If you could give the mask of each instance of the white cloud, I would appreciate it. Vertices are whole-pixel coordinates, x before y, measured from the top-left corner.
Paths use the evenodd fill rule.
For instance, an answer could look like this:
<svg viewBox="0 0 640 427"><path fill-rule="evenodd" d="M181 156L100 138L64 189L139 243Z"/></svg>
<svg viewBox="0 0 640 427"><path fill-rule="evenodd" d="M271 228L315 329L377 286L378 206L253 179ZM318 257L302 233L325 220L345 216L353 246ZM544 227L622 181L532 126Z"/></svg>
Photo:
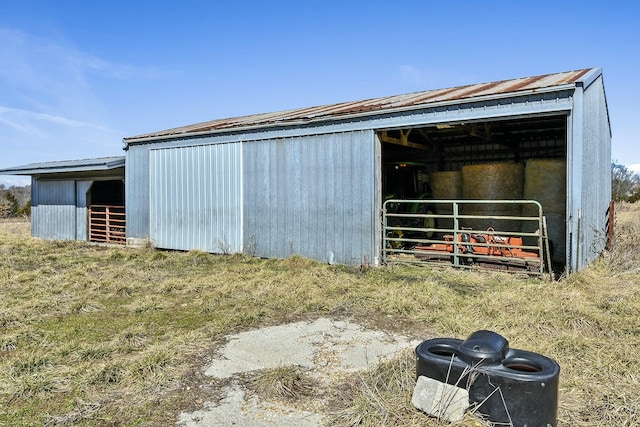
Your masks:
<svg viewBox="0 0 640 427"><path fill-rule="evenodd" d="M0 93L2 93L2 104L8 108L32 111L79 122L98 123L108 120L109 116L104 98L110 95L104 88L104 81L122 81L156 79L162 76L161 70L151 67L139 67L107 60L88 52L84 52L69 44L56 40L34 36L20 31L0 27Z"/></svg>
<svg viewBox="0 0 640 427"><path fill-rule="evenodd" d="M9 107L0 106L0 122L4 122L14 128L20 130L27 130L16 122L19 121L23 121L27 122L32 121L43 121L71 127L90 127L94 128L99 127L94 125L80 121L74 120L59 116L18 109ZM11 121L10 117L14 116L17 121Z"/></svg>
<svg viewBox="0 0 640 427"><path fill-rule="evenodd" d="M19 31L4 28L0 28L0 103L0 168L36 162L81 158L97 157L120 154L122 133L110 124L115 121L117 100L109 98L110 94L103 89L105 80L109 81L153 78L158 74L153 70L115 63L81 51L65 42L35 36Z"/></svg>
<svg viewBox="0 0 640 427"><path fill-rule="evenodd" d="M635 173L640 174L640 164L634 164L627 166L627 168Z"/></svg>

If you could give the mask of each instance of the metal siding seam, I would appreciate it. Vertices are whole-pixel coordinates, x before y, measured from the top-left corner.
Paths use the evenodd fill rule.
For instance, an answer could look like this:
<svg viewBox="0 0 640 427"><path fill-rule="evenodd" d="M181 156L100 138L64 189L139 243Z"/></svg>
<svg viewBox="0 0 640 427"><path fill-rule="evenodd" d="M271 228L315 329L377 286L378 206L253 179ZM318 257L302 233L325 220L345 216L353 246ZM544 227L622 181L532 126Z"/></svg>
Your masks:
<svg viewBox="0 0 640 427"><path fill-rule="evenodd" d="M177 154L176 176L178 180L174 188L174 192L177 196L179 201L175 206L175 214L178 219L179 228L180 232L178 236L179 241L178 248L182 250L188 250L188 246L186 240L186 234L189 226L189 222L186 216L185 207L187 203L187 195L186 195L188 184L188 166L188 156L189 152L184 150L174 150Z"/></svg>
<svg viewBox="0 0 640 427"><path fill-rule="evenodd" d="M332 160L330 164L332 167L327 167L327 175L331 176L332 200L331 206L332 220L330 224L334 224L335 228L331 241L332 247L336 257L336 261L346 264L349 264L344 251L344 240L348 238L344 225L344 220L340 205L342 204L344 199L342 193L343 187L351 184L345 180L345 172L343 167L344 155L340 141L335 133L331 133L327 137L332 148Z"/></svg>
<svg viewBox="0 0 640 427"><path fill-rule="evenodd" d="M239 179L238 186L238 208L237 206L238 214L238 218L236 222L237 229L239 230L238 252L244 252L244 212L243 203L244 199L243 188L244 179L243 158L243 142L241 141L238 145L236 154L238 157L236 164L238 170L237 175Z"/></svg>
<svg viewBox="0 0 640 427"><path fill-rule="evenodd" d="M207 166L210 150L207 146L196 147L197 153L196 159L195 186L194 195L197 199L194 205L197 226L196 235L196 241L197 247L201 248L206 251L211 252L208 235L208 223L207 219L209 202L210 197L207 184L208 176L209 175Z"/></svg>
<svg viewBox="0 0 640 427"><path fill-rule="evenodd" d="M343 238L341 242L345 260L348 260L348 265L353 265L355 261L354 258L354 240L357 229L357 225L362 219L356 216L356 211L355 198L358 188L357 183L354 178L354 171L351 166L355 155L353 144L352 146L354 131L340 135L339 141L342 154L343 163L341 168L344 172L344 177L348 185L341 185L341 195L342 226L345 231L346 239Z"/></svg>
<svg viewBox="0 0 640 427"><path fill-rule="evenodd" d="M172 156L169 156L170 152L168 149L166 152L165 167L162 171L163 176L161 179L165 186L164 190L161 195L165 208L162 212L161 222L158 223L158 233L165 242L165 247L175 247L175 243L169 240L171 236L166 234L164 224L170 224L172 213L171 211L172 207L170 203L173 190L173 185L172 178L175 177L175 172L172 172L175 160ZM172 227L173 229L177 231L177 227Z"/></svg>
<svg viewBox="0 0 640 427"><path fill-rule="evenodd" d="M195 212L197 171L197 148L187 151L187 157L185 175L186 178L184 183L185 189L184 193L186 210L184 213L185 217L185 250L198 249L198 226L197 210Z"/></svg>
<svg viewBox="0 0 640 427"><path fill-rule="evenodd" d="M185 243L187 228L189 224L184 211L186 202L186 195L185 195L188 177L188 172L185 167L185 163L189 160L185 159L187 153L183 150L174 150L177 154L176 175L177 179L178 179L174 188L174 194L176 194L179 201L174 207L175 209L175 214L177 218L180 232L178 235L178 248L182 250L186 250L187 246Z"/></svg>
<svg viewBox="0 0 640 427"><path fill-rule="evenodd" d="M201 161L202 151L202 147L197 147L194 151L193 168L192 175L191 198L190 202L193 213L190 215L194 217L192 224L193 229L191 235L193 240L191 245L196 248L203 248L202 235L203 226L202 219L202 213L200 205L202 197L202 191L201 187L202 177Z"/></svg>
<svg viewBox="0 0 640 427"><path fill-rule="evenodd" d="M330 149L327 153L327 159L330 163L325 164L334 166L330 170L326 165L323 169L328 184L327 186L330 190L328 201L327 212L330 216L324 218L328 236L329 249L335 256L336 262L344 263L344 260L336 243L338 240L338 236L342 235L343 231L341 227L340 220L337 216L337 192L335 166L339 164L340 158L340 153L336 153L337 149L335 145L335 140L331 139L332 134L327 136L327 145ZM333 224L333 230L331 227Z"/></svg>
<svg viewBox="0 0 640 427"><path fill-rule="evenodd" d="M277 147L277 140L270 143L269 151L268 155L270 167L267 169L266 173L269 177L270 184L268 190L268 196L263 201L263 206L264 214L267 219L266 223L268 230L265 236L267 240L265 247L265 256L274 257L279 257L276 245L275 238L278 234L277 225L277 216L273 213L277 213L276 209L280 201L277 193L279 185L278 174L278 167L276 151Z"/></svg>
<svg viewBox="0 0 640 427"><path fill-rule="evenodd" d="M305 242L313 242L313 235L314 223L311 218L314 207L312 200L315 189L313 184L316 179L312 169L309 164L314 161L314 157L310 154L313 143L308 142L302 145L300 156L301 167L302 169L300 173L302 178L304 178L304 185L302 186L301 201L301 225L300 245L304 248Z"/></svg>
<svg viewBox="0 0 640 427"><path fill-rule="evenodd" d="M279 224L278 215L280 207L283 202L281 195L279 193L282 187L279 172L280 165L278 161L278 147L282 140L278 139L274 141L274 145L270 154L271 160L271 170L269 171L272 175L273 183L275 183L275 187L270 188L271 199L266 201L265 208L269 212L270 226L268 256L275 257L282 257L276 238L281 236L281 230L279 230Z"/></svg>
<svg viewBox="0 0 640 427"><path fill-rule="evenodd" d="M204 154L203 175L202 179L206 180L203 189L203 223L204 229L203 234L206 247L212 250L212 244L213 234L211 228L211 217L213 209L209 201L215 196L212 194L213 183L212 163L213 159L211 149L206 149Z"/></svg>
<svg viewBox="0 0 640 427"><path fill-rule="evenodd" d="M276 228L277 232L275 241L277 252L277 256L283 258L287 257L286 243L287 239L286 216L288 212L287 202L288 180L286 179L287 173L284 156L284 146L287 140L278 139L276 151L277 158L276 162L277 166L277 170L278 186L276 190L278 201L276 205Z"/></svg>
<svg viewBox="0 0 640 427"><path fill-rule="evenodd" d="M154 199L153 204L153 212L150 212L150 215L153 215L153 225L150 236L156 239L158 238L159 228L165 207L164 200L162 193L166 184L158 175L160 170L165 170L164 161L167 159L160 157L160 151L154 149L153 166L153 174L150 179L150 185L152 186ZM158 244L159 242L155 240L154 244Z"/></svg>
<svg viewBox="0 0 640 427"><path fill-rule="evenodd" d="M164 159L160 157L160 150L153 150L153 159L149 159L154 163L150 167L152 173L150 177L150 186L152 189L153 198L152 207L150 213L150 218L152 221L152 226L150 230L150 237L154 239L153 244L158 246L159 242L158 236L159 230L158 225L161 219L160 217L163 213L164 205L163 200L161 200L161 192L165 184L159 176L158 177L159 170L164 170Z"/></svg>
<svg viewBox="0 0 640 427"><path fill-rule="evenodd" d="M371 132L373 162L374 166L373 175L373 195L374 197L372 209L372 220L374 224L374 232L372 237L371 235L371 246L375 259L373 261L374 265L378 265L381 263L380 259L382 252L382 247L383 243L382 238L383 233L381 221L379 220L382 209L383 198L382 193L382 176L382 164L381 143L376 133Z"/></svg>
<svg viewBox="0 0 640 427"><path fill-rule="evenodd" d="M572 139L571 144L572 160L571 162L572 170L571 174L572 178L571 187L573 203L572 202L573 209L571 213L573 219L572 230L574 238L572 244L572 250L573 258L571 267L573 271L578 271L582 269L582 245L584 242L584 228L580 226L583 202L583 164L584 160L583 111L583 93L581 87L576 87L573 97L572 124Z"/></svg>
<svg viewBox="0 0 640 427"><path fill-rule="evenodd" d="M159 210L160 216L156 225L156 231L159 241L163 242L163 247L167 248L173 245L166 239L170 236L164 236L164 231L163 224L169 224L170 218L171 217L170 212L171 207L169 203L172 185L170 180L173 175L170 171L172 166L173 159L167 155L168 151L158 151L158 155L162 161L162 169L159 169L155 172L162 175L157 177L158 181L162 183L163 187L158 195L160 197L163 208L160 212Z"/></svg>
<svg viewBox="0 0 640 427"><path fill-rule="evenodd" d="M202 181L203 179L203 147L198 147L195 151L195 157L194 162L195 164L193 178L192 199L192 208L195 213L191 214L195 217L194 223L195 231L193 236L195 237L193 244L193 247L207 249L206 245L203 239L204 224L203 219L203 206L201 205L203 197Z"/></svg>
<svg viewBox="0 0 640 427"><path fill-rule="evenodd" d="M216 179L218 182L221 197L214 201L218 213L216 216L216 228L218 240L218 245L222 248L228 247L228 239L225 227L226 214L225 209L229 202L229 194L226 170L224 168L224 152L220 152L220 150L215 150L216 154L216 161L217 165L216 170Z"/></svg>
<svg viewBox="0 0 640 427"><path fill-rule="evenodd" d="M295 227L292 233L292 246L291 251L296 254L300 254L302 250L302 245L304 221L305 211L303 202L304 192L305 192L304 187L305 182L302 181L302 153L307 141L301 140L296 142L297 148L293 153L294 171L294 188L291 194L292 200L291 207L296 207L295 212L296 221L295 222Z"/></svg>
<svg viewBox="0 0 640 427"><path fill-rule="evenodd" d="M261 205L260 203L261 214L259 223L262 223L263 227L262 232L260 229L256 229L259 239L262 234L262 239L263 256L278 256L276 255L270 255L275 253L273 240L274 230L276 226L271 210L278 202L276 191L278 183L277 178L277 165L275 161L275 145L276 141L271 141L264 144L267 149L265 156L267 163L262 169L259 164L255 168L267 177L266 190L261 198Z"/></svg>
<svg viewBox="0 0 640 427"><path fill-rule="evenodd" d="M317 224L314 228L315 234L315 243L317 247L316 253L318 254L319 260L324 260L329 263L328 254L329 246L327 240L328 231L324 216L327 204L326 199L326 180L324 176L319 173L322 169L319 165L326 163L325 154L325 144L310 144L311 150L311 154L310 158L315 159L316 163L312 169L314 177L313 182L313 196L314 214L311 218L312 223Z"/></svg>
<svg viewBox="0 0 640 427"><path fill-rule="evenodd" d="M226 173L224 167L224 152L213 147L213 151L215 159L215 171L214 178L216 183L218 196L212 202L215 212L215 231L216 241L215 245L219 248L225 248L227 244L224 224L225 214L224 210L226 205L228 204L228 192L226 178Z"/></svg>
<svg viewBox="0 0 640 427"><path fill-rule="evenodd" d="M172 239L171 246L177 249L182 249L182 228L180 223L179 210L182 205L181 178L180 162L182 150L169 150L168 153L172 154L172 163L169 170L167 170L169 181L169 193L166 199L167 203L170 208L167 219L176 221L175 227L170 228L162 227L164 232ZM175 230L172 234L170 230Z"/></svg>
<svg viewBox="0 0 640 427"><path fill-rule="evenodd" d="M167 191L168 183L164 179L165 174L160 171L166 171L168 167L168 163L169 159L161 155L162 152L158 150L159 151L155 151L155 159L156 167L154 171L154 176L152 177L154 186L158 188L154 190L154 195L158 200L153 203L156 208L154 217L155 221L151 236L154 240L154 244L159 245L161 240L160 232L161 232L160 226L165 220L165 210L169 208L166 204L166 198L163 194ZM163 176L157 176L161 173Z"/></svg>
<svg viewBox="0 0 640 427"><path fill-rule="evenodd" d="M133 230L134 224L131 219L134 215L133 205L137 203L133 194L132 187L136 181L132 177L131 167L134 167L132 159L132 148L127 153L127 166L125 170L127 185L126 189L127 195L126 211L127 223L127 236L134 237L135 235ZM152 176L154 164L153 151L149 151L149 186L148 190L149 196L150 213L149 222L149 232L150 236L153 235L153 225L156 221L151 216L154 210L153 205L155 202L153 183L154 181Z"/></svg>

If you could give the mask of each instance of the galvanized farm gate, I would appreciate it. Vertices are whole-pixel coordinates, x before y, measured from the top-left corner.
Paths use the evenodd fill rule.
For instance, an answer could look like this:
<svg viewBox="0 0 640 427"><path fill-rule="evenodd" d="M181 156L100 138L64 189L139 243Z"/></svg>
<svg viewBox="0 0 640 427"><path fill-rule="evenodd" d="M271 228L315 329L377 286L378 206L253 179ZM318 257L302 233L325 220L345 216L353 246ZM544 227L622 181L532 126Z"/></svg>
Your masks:
<svg viewBox="0 0 640 427"><path fill-rule="evenodd" d="M383 263L443 263L462 268L495 269L539 275L552 271L548 235L541 205L534 200L410 200L390 199L383 204Z"/></svg>

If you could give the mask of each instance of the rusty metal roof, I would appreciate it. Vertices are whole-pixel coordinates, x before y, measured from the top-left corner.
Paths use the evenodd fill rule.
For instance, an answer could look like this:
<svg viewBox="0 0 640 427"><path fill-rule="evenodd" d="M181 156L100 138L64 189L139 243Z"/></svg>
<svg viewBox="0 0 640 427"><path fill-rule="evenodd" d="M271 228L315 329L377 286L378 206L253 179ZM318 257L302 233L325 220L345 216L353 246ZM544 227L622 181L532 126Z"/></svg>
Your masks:
<svg viewBox="0 0 640 427"><path fill-rule="evenodd" d="M173 138L194 134L213 133L267 126L285 126L366 114L378 114L400 109L409 109L413 107L424 107L433 104L449 102L470 102L477 98L536 91L569 85L575 85L592 72L600 73L600 69L589 68L580 70L551 74L441 89L349 102L320 106L214 120L132 137L124 138L126 144L142 140Z"/></svg>

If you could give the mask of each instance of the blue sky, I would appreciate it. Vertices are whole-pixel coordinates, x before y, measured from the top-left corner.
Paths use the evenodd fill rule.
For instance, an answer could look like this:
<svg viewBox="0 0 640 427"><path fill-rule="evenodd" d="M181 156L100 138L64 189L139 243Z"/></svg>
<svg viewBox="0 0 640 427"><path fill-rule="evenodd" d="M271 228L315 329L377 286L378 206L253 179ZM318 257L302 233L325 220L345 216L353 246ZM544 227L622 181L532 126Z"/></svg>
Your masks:
<svg viewBox="0 0 640 427"><path fill-rule="evenodd" d="M122 138L202 121L265 112L594 67L603 67L613 138L612 159L627 166L640 165L640 87L637 82L640 66L640 2L636 1L390 1L167 1L1 0L0 5L0 168L38 162L122 155ZM24 185L28 178L0 176L0 183Z"/></svg>

